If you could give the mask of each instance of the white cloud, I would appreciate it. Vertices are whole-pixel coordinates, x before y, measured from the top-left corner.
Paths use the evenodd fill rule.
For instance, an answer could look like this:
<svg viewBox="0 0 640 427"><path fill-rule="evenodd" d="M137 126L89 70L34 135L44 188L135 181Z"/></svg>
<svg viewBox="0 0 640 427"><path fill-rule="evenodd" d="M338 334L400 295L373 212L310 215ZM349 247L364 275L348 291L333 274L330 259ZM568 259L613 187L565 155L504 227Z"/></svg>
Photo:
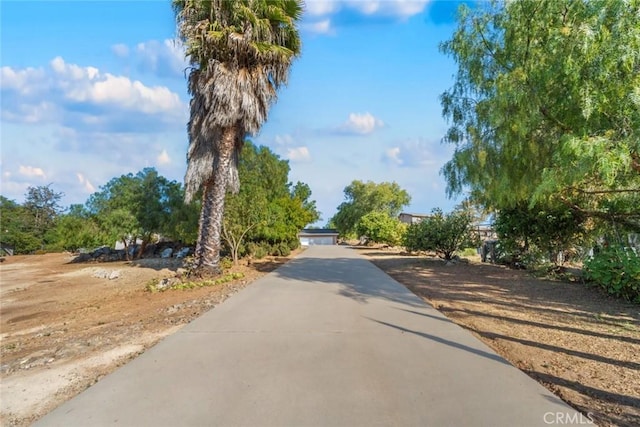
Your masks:
<svg viewBox="0 0 640 427"><path fill-rule="evenodd" d="M31 67L20 70L15 70L7 66L3 66L0 70L0 89L4 90L11 90L16 91L22 95L29 95L35 90L41 89L42 81L45 76L44 70L31 68ZM39 82L41 85L33 85L34 82Z"/></svg>
<svg viewBox="0 0 640 427"><path fill-rule="evenodd" d="M390 163L399 166L403 163L399 156L400 156L401 149L398 147L394 147L385 151L384 156L383 158Z"/></svg>
<svg viewBox="0 0 640 427"><path fill-rule="evenodd" d="M397 145L388 149L383 153L382 158L383 162L398 167L423 167L433 168L439 170L445 162L449 159L450 155L447 148L436 142L431 142L421 138L404 141Z"/></svg>
<svg viewBox="0 0 640 427"><path fill-rule="evenodd" d="M322 1L308 0L306 7L306 11L310 16L317 17L324 17L334 15L344 9L353 10L360 14L367 16L384 16L405 19L420 13L424 10L430 0L346 0Z"/></svg>
<svg viewBox="0 0 640 427"><path fill-rule="evenodd" d="M116 44L111 47L112 52L118 57L120 58L124 58L128 57L129 53L129 49L127 45L120 43L121 44Z"/></svg>
<svg viewBox="0 0 640 427"><path fill-rule="evenodd" d="M76 175L80 184L81 184L83 188L87 193L91 194L95 192L96 190L94 186L92 184L82 173L78 172L77 171Z"/></svg>
<svg viewBox="0 0 640 427"><path fill-rule="evenodd" d="M304 28L308 31L312 33L319 34L334 34L335 32L331 24L331 19L325 19L320 21L304 24Z"/></svg>
<svg viewBox="0 0 640 427"><path fill-rule="evenodd" d="M83 67L73 64L68 64L59 56L50 61L50 65L54 72L66 79L71 80L93 80L98 76L99 70L94 67Z"/></svg>
<svg viewBox="0 0 640 427"><path fill-rule="evenodd" d="M20 165L19 168L18 172L22 175L28 177L36 177L44 179L46 179L46 176L42 168L37 167Z"/></svg>
<svg viewBox="0 0 640 427"><path fill-rule="evenodd" d="M311 154L306 146L296 147L288 148L286 158L292 162L300 163L307 162L311 162Z"/></svg>
<svg viewBox="0 0 640 427"><path fill-rule="evenodd" d="M384 122L368 112L364 113L365 114L353 113L349 114L348 120L340 126L336 129L341 133L364 135L370 134L374 131L384 126Z"/></svg>
<svg viewBox="0 0 640 427"><path fill-rule="evenodd" d="M163 149L161 153L157 156L157 161L159 165L166 165L171 163L171 159L166 149Z"/></svg>
<svg viewBox="0 0 640 427"><path fill-rule="evenodd" d="M340 7L341 2L337 1L317 0L309 0L305 2L305 12L313 16L322 16L330 14L336 12Z"/></svg>
<svg viewBox="0 0 640 427"><path fill-rule="evenodd" d="M371 15L377 12L380 8L380 1L348 1L347 4L352 8L357 10L366 15Z"/></svg>
<svg viewBox="0 0 640 427"><path fill-rule="evenodd" d="M148 86L139 81L131 80L127 77L104 73L95 67L84 67L74 64L66 63L62 57L56 57L50 63L48 68L32 69L14 69L10 67L2 67L2 119L10 122L43 123L48 122L68 124L69 127L119 126L129 128L151 129L147 126L151 119L154 123L153 132L164 123L177 123L185 121L187 108L176 93L163 86Z"/></svg>
<svg viewBox="0 0 640 427"><path fill-rule="evenodd" d="M15 108L9 109L2 109L1 114L2 119L10 122L39 123L47 121L56 115L56 106L50 102L44 101L40 102L31 104L24 104L16 105Z"/></svg>
<svg viewBox="0 0 640 427"><path fill-rule="evenodd" d="M294 138L289 134L286 134L282 135L276 135L274 138L274 142L279 146L286 146L291 145L295 143Z"/></svg>
<svg viewBox="0 0 640 427"><path fill-rule="evenodd" d="M181 103L178 95L172 92L167 87L149 87L138 81L132 81L126 77L112 75L107 73L101 81L96 81L84 87L78 88L66 94L67 98L75 101L99 104L110 104L130 110L137 110L144 113L152 114L179 109Z"/></svg>
<svg viewBox="0 0 640 427"><path fill-rule="evenodd" d="M185 49L183 44L177 39L167 39L163 41L153 40L138 44L135 50L140 62L140 68L144 71L152 72L162 77L184 77L185 70L188 66L188 62L185 58Z"/></svg>

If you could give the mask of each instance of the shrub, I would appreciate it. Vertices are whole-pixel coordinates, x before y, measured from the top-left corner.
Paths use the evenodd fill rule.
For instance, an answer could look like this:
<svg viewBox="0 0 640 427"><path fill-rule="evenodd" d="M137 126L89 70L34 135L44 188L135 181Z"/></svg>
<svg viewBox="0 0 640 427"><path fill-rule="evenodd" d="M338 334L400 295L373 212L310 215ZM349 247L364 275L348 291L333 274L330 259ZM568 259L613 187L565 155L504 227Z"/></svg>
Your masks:
<svg viewBox="0 0 640 427"><path fill-rule="evenodd" d="M461 256L464 257L468 257L478 255L478 250L475 248L466 248L461 252Z"/></svg>
<svg viewBox="0 0 640 427"><path fill-rule="evenodd" d="M289 246L286 242L283 242L279 244L278 243L277 248L278 256L282 256L285 257L290 255L291 251L291 250Z"/></svg>
<svg viewBox="0 0 640 427"><path fill-rule="evenodd" d="M293 251L299 248L300 246L300 242L298 238L297 237L294 239L289 239L287 242L287 244L290 250Z"/></svg>
<svg viewBox="0 0 640 427"><path fill-rule="evenodd" d="M606 290L609 294L639 303L640 303L640 257L630 249L618 248L606 248L584 262L585 278Z"/></svg>
<svg viewBox="0 0 640 427"><path fill-rule="evenodd" d="M431 215L419 223L410 225L405 233L404 244L408 251L435 251L437 255L446 260L450 260L455 252L463 248L473 246L478 243L471 229L472 216L467 212L459 210L444 214L441 209L437 209L432 210Z"/></svg>
<svg viewBox="0 0 640 427"><path fill-rule="evenodd" d="M269 252L270 248L268 244L260 244L253 242L252 242L247 245L247 249L250 254L256 259L261 259L265 257Z"/></svg>
<svg viewBox="0 0 640 427"><path fill-rule="evenodd" d="M220 267L224 270L228 270L228 269L232 268L233 264L233 260L230 258L225 256L220 259L220 264L219 262Z"/></svg>

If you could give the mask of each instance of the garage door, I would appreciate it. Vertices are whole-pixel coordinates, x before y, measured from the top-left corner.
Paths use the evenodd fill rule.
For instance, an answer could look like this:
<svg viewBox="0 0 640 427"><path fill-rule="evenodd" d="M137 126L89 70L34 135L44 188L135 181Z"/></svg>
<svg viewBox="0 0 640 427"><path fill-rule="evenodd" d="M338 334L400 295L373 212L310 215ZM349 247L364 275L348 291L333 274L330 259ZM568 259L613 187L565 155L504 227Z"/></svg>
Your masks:
<svg viewBox="0 0 640 427"><path fill-rule="evenodd" d="M333 245L333 237L329 236L313 236L311 237L302 237L300 238L300 242L302 246L318 245Z"/></svg>

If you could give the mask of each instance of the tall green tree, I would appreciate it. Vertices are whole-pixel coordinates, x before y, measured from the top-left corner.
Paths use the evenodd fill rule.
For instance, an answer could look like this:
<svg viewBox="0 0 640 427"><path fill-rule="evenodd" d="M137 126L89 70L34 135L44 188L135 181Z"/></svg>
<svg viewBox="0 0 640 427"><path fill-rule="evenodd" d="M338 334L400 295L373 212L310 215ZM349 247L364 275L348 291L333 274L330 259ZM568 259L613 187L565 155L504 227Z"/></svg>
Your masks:
<svg viewBox="0 0 640 427"><path fill-rule="evenodd" d="M319 217L315 204L311 197L311 190L307 184L299 182L292 186L288 181L289 165L287 161L281 159L265 146L258 147L249 141L245 141L239 162L238 169L242 186L237 194L227 194L222 232L223 238L235 262L243 252L244 244L249 241L258 243L263 242L273 244L297 242L297 233L308 224L317 221Z"/></svg>
<svg viewBox="0 0 640 427"><path fill-rule="evenodd" d="M387 182L377 183L369 181L365 182L355 180L344 189L345 201L337 207L337 211L330 221L337 229L342 236L349 236L354 237L357 231L356 226L359 220L368 213L375 212L382 212L392 217L398 216L403 208L409 204L411 199L410 195L395 182Z"/></svg>
<svg viewBox="0 0 640 427"><path fill-rule="evenodd" d="M42 242L33 231L33 219L29 211L23 206L0 195L0 242L14 247L14 253L25 254L35 251L41 248Z"/></svg>
<svg viewBox="0 0 640 427"><path fill-rule="evenodd" d="M174 0L173 5L177 16L178 34L184 43L191 67L188 80L188 88L192 98L190 106L188 164L185 180L187 203L202 188L202 199L195 269L200 275L219 273L221 232L226 190L230 189L237 192L239 187L237 163L245 135L257 133L266 118L270 106L276 98L277 90L287 82L289 70L293 60L299 53L301 45L297 25L303 10L303 2L299 0L210 0Z"/></svg>
<svg viewBox="0 0 640 427"><path fill-rule="evenodd" d="M28 187L23 207L27 211L30 222L31 232L35 238L39 240L41 249L44 249L47 242L46 236L47 232L54 228L56 220L63 210L59 203L64 193L54 191L51 187L52 183L45 186Z"/></svg>
<svg viewBox="0 0 640 427"><path fill-rule="evenodd" d="M179 206L175 200L175 196L182 196L180 189L180 184L158 175L157 171L152 168L147 168L135 175L129 174L114 178L90 197L87 203L88 210L95 218L101 230L112 241L122 241L129 257L129 244L141 239L142 243L138 255L142 254L146 246L156 235L161 234L167 229L171 216L175 213L174 209Z"/></svg>
<svg viewBox="0 0 640 427"><path fill-rule="evenodd" d="M460 12L458 27L451 39L441 45L441 50L456 61L458 69L454 85L441 96L444 116L451 122L445 141L456 145L454 157L442 168L452 194L470 190L474 199L496 210L511 208L525 204L544 207L562 203L580 215L640 230L640 63L640 0L523 0L510 2L483 3L473 10L463 7Z"/></svg>

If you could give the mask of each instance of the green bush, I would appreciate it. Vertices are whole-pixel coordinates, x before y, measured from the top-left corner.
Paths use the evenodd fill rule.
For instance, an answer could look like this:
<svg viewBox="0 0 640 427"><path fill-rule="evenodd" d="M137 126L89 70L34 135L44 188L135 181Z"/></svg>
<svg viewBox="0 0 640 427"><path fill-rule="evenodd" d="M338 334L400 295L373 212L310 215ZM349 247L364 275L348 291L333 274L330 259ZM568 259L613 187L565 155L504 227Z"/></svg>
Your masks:
<svg viewBox="0 0 640 427"><path fill-rule="evenodd" d="M247 246L248 253L249 253L256 259L261 259L265 257L270 251L270 246L267 244L262 244L251 242Z"/></svg>
<svg viewBox="0 0 640 427"><path fill-rule="evenodd" d="M640 257L631 250L620 248L606 248L586 261L585 260L584 267L585 278L606 290L609 294L639 303L640 303Z"/></svg>
<svg viewBox="0 0 640 427"><path fill-rule="evenodd" d="M277 248L278 256L282 256L285 257L290 255L291 251L290 247L289 246L286 242L283 242L279 244L278 243Z"/></svg>
<svg viewBox="0 0 640 427"><path fill-rule="evenodd" d="M468 257L478 255L478 250L475 248L466 248L461 252L461 256L464 257Z"/></svg>
<svg viewBox="0 0 640 427"><path fill-rule="evenodd" d="M220 259L220 264L219 262L220 267L224 270L228 270L228 269L232 268L233 264L233 260L230 258L225 256Z"/></svg>
<svg viewBox="0 0 640 427"><path fill-rule="evenodd" d="M289 239L287 243L288 246L291 252L299 248L300 246L300 242L298 238L297 237L294 239Z"/></svg>

